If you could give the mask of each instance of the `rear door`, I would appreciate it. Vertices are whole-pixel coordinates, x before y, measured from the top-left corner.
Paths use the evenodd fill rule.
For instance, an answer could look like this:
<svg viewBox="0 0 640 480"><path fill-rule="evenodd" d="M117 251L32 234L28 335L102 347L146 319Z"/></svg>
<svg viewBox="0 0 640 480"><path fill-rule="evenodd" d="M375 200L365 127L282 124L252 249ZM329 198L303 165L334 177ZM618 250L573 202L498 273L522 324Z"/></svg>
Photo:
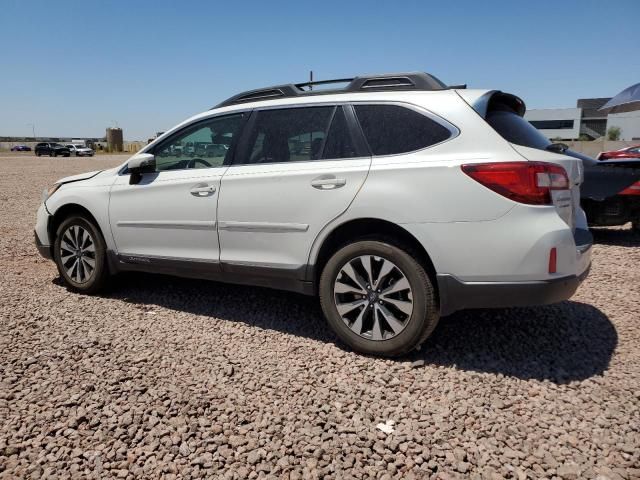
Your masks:
<svg viewBox="0 0 640 480"><path fill-rule="evenodd" d="M222 269L230 272L285 276L301 278L305 269L312 243L325 225L345 211L353 200L365 180L370 167L371 158L354 128L353 113L349 106L320 105L255 110L245 130L236 159L222 178L218 212Z"/></svg>

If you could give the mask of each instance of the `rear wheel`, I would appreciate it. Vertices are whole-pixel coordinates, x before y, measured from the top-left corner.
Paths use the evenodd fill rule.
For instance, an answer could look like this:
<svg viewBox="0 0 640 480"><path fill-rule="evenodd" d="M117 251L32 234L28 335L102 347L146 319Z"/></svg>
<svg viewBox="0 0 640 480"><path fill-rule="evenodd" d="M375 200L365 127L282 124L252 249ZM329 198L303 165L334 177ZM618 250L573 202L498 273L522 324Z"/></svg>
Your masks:
<svg viewBox="0 0 640 480"><path fill-rule="evenodd" d="M105 286L108 275L108 269L106 261L106 248L104 240L98 228L89 220L82 216L72 216L63 221L57 230L54 246L54 259L61 277L67 286L76 291L86 293L96 293Z"/></svg>
<svg viewBox="0 0 640 480"><path fill-rule="evenodd" d="M329 324L341 340L357 351L365 353L386 356L397 356L411 351L424 342L437 325L439 314L433 286L429 276L422 265L406 250L387 242L374 240L354 242L342 248L330 258L321 275L319 289L322 308Z"/></svg>

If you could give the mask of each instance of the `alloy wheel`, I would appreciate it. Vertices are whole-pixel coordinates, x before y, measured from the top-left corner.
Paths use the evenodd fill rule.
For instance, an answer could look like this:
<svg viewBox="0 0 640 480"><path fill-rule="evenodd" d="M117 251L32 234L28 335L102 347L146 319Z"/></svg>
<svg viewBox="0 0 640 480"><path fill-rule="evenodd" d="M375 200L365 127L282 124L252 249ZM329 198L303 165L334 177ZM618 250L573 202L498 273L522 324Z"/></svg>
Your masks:
<svg viewBox="0 0 640 480"><path fill-rule="evenodd" d="M96 268L96 252L94 240L90 232L81 226L77 225L71 225L63 234L60 243L60 261L68 277L75 282L82 284L91 280Z"/></svg>
<svg viewBox="0 0 640 480"><path fill-rule="evenodd" d="M408 323L414 308L412 290L406 276L396 264L380 256L372 255L361 255L350 260L339 270L334 283L334 302L339 315L351 331L364 338L376 341L387 340L396 336L404 330Z"/></svg>

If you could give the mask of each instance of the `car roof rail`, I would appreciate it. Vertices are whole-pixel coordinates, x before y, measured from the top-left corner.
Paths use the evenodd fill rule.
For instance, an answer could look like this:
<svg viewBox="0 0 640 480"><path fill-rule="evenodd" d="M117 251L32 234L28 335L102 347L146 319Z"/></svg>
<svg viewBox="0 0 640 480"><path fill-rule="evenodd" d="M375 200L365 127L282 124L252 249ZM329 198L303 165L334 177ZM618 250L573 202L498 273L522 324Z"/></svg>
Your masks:
<svg viewBox="0 0 640 480"><path fill-rule="evenodd" d="M218 108L236 104L282 98L303 96L371 91L402 91L415 90L426 91L443 90L451 88L466 88L461 85L449 87L431 74L423 72L411 72L409 73L396 73L360 76L349 78L316 81L293 84L287 84L246 91L233 96L212 108ZM313 90L312 87L318 85L326 85L336 83L348 83L344 88Z"/></svg>

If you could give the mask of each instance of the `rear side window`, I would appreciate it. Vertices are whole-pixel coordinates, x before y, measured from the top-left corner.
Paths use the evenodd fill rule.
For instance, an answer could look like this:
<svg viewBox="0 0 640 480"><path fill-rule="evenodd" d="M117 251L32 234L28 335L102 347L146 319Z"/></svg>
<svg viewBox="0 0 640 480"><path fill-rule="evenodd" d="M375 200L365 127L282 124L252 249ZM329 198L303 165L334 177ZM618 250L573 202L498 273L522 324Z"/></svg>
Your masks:
<svg viewBox="0 0 640 480"><path fill-rule="evenodd" d="M244 151L239 156L239 163L244 164L271 163L291 162L317 160L322 158L322 152L329 127L335 108L332 106L320 107L277 109L258 111L248 134Z"/></svg>
<svg viewBox="0 0 640 480"><path fill-rule="evenodd" d="M522 117L506 106L494 106L494 109L489 111L486 116L486 120L496 132L509 142L515 144L544 150L551 142L531 124Z"/></svg>
<svg viewBox="0 0 640 480"><path fill-rule="evenodd" d="M419 150L446 140L451 136L451 132L445 127L428 117L411 109L395 105L358 105L354 107L362 129L373 155L386 155L399 154Z"/></svg>

